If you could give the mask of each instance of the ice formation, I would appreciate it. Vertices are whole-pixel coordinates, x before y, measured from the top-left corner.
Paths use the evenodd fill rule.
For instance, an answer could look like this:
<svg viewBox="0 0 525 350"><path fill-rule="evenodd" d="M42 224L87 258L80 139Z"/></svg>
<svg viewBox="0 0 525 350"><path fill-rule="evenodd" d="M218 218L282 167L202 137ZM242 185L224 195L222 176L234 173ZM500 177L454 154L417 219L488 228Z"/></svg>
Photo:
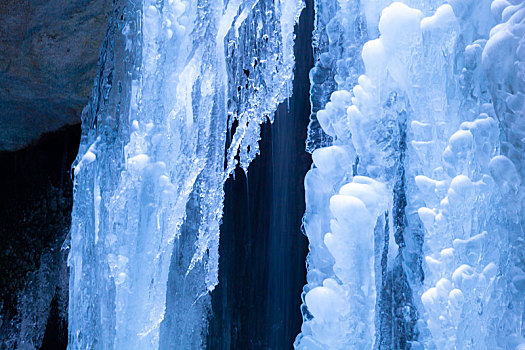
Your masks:
<svg viewBox="0 0 525 350"><path fill-rule="evenodd" d="M523 324L525 295L523 165L525 132L524 105L525 2L521 0L410 0L399 2L384 0L316 0L315 48L317 62L310 75L312 112L307 149L312 152L314 165L305 177L306 205L304 228L310 243L307 281L303 295L303 328L295 343L295 349L525 349Z"/></svg>
<svg viewBox="0 0 525 350"><path fill-rule="evenodd" d="M222 213L223 184L238 162L245 169L258 152L259 128L290 93L294 62L293 51L294 27L303 6L302 0L246 0L202 1L197 0L141 1L120 0L115 2L107 34L102 46L99 70L91 100L83 114L83 133L79 155L74 167L75 190L70 249L69 349L147 349L168 348L189 349L201 347L207 314L200 300L217 284L219 226ZM172 312L180 317L166 325L167 287L170 278L180 279ZM163 337L162 327L170 328Z"/></svg>
<svg viewBox="0 0 525 350"><path fill-rule="evenodd" d="M524 176L525 132L525 0L315 0L315 29L312 43L316 64L310 73L312 109L306 149L312 153L313 165L305 177L306 199L304 229L310 243L307 281L303 295L303 327L295 342L295 349L525 349L523 321L525 314ZM206 296L217 283L219 227L222 213L224 182L238 164L245 170L258 152L260 124L271 118L276 106L289 95L294 64L293 29L303 5L302 0L140 1L117 0L101 52L100 67L91 99L83 114L82 145L75 166L75 196L71 234L70 268L69 349L193 349L202 347L206 323Z"/></svg>

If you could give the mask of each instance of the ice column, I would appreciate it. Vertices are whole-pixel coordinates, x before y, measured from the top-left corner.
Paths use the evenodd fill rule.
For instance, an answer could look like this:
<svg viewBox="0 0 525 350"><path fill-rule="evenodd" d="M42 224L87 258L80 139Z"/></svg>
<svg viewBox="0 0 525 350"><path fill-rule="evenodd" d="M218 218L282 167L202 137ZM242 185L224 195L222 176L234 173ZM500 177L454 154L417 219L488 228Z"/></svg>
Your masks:
<svg viewBox="0 0 525 350"><path fill-rule="evenodd" d="M523 102L523 77L521 73L520 44L524 36L523 15L525 10L523 1L495 1L484 3L480 13L489 23L491 13L499 24L491 28L488 40L479 40L465 48L466 71L476 78L466 82L474 96L484 89L490 91L489 101L480 98L476 110L479 114L470 116L450 138L443 154L445 176L434 180L423 177L415 178L423 192L431 191L439 203L429 201L419 212L428 233L428 254L426 258L430 285L422 297L428 317L427 323L435 345L439 348L507 348L522 349L525 345L522 323L524 312L523 298L525 277L523 259L523 168Z"/></svg>
<svg viewBox="0 0 525 350"><path fill-rule="evenodd" d="M269 1L132 1L122 0L115 3L107 34L102 46L98 74L91 99L83 114L83 132L80 150L74 169L75 189L69 260L70 270L69 349L123 349L190 348L201 345L207 317L204 308L166 335L180 341L176 346L161 339L161 326L165 318L168 276L171 269L182 272L184 295L177 304L187 311L217 284L219 226L222 213L223 183L239 160L245 170L258 152L259 126L290 93L293 68L293 29L303 5L301 0ZM186 278L194 271L198 271L198 278ZM180 231L184 225L192 230ZM228 130L233 134L227 141ZM172 252L178 255L172 261Z"/></svg>

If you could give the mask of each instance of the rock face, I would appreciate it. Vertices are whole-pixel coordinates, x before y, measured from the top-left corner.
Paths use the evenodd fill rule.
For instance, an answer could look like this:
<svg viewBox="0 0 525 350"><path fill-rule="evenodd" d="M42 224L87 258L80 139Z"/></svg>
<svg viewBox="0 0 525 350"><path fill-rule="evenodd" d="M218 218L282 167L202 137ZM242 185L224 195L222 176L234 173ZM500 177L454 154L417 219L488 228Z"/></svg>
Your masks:
<svg viewBox="0 0 525 350"><path fill-rule="evenodd" d="M100 44L105 34L108 15L111 8L111 0L0 0L0 151L20 149L39 138L44 133L54 131L66 125L79 123L82 109L86 104L90 95L96 70Z"/></svg>

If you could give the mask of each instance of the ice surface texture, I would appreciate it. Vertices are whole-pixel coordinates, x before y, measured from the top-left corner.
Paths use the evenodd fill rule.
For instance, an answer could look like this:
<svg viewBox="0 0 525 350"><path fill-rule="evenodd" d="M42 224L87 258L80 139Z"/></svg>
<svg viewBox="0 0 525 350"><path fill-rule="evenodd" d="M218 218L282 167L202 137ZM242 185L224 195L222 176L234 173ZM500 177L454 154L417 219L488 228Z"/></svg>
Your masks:
<svg viewBox="0 0 525 350"><path fill-rule="evenodd" d="M194 0L138 1L116 0L101 54L98 74L90 103L83 112L83 132L80 150L75 166L75 190L69 261L70 270L69 349L147 349L168 348L189 349L201 347L207 316L205 306L199 302L217 283L219 228L222 211L224 182L239 161L244 170L258 152L259 128L290 93L293 70L293 30L303 5L302 0L266 1L245 0L203 1ZM169 332L161 332L167 301L168 275L180 273L180 299L175 301L180 320L169 325ZM176 344L161 337L176 338Z"/></svg>
<svg viewBox="0 0 525 350"><path fill-rule="evenodd" d="M331 137L331 144L311 133L308 146L313 152L314 165L305 178L306 197L305 230L310 242L307 283L303 295L303 328L295 343L296 349L525 349L523 322L525 296L524 215L523 180L525 173L524 70L525 2L521 0L390 1L386 0L317 0L317 19L334 18L329 22L317 21L317 31L329 37L311 74L312 86L311 95L316 119L325 134ZM319 75L320 69L329 61L334 72L330 49L342 41L341 37L348 37L354 48L360 47L360 58L352 51L337 50L337 60L353 67L355 71L335 69L335 75ZM338 22L338 14L347 13L350 8L353 16L342 16L350 22ZM353 28L353 38L345 28Z"/></svg>

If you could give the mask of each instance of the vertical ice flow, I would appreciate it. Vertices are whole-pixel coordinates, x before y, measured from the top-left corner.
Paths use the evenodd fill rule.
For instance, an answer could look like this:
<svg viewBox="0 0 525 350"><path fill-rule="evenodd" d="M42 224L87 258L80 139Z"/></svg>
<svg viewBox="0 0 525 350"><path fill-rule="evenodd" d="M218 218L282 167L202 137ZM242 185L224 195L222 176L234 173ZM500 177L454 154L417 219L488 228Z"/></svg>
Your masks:
<svg viewBox="0 0 525 350"><path fill-rule="evenodd" d="M188 308L217 284L219 225L222 213L223 184L238 161L245 170L258 152L259 125L269 119L278 104L289 96L293 69L293 29L303 5L302 0L264 1L246 0L202 1L194 0L144 1L115 1L106 37L102 46L98 73L91 99L82 116L83 130L80 152L74 167L75 189L69 261L70 270L69 349L155 349L164 344L159 330L165 317L167 284L174 244L181 239L181 227L185 224L195 228L195 238L185 251L176 250L182 256L192 256L187 264L175 267L189 273L196 268L202 272L201 283L185 282ZM179 338L182 348L190 348L199 334L168 334ZM197 198L193 203L197 210L187 211L189 198ZM204 328L206 315L202 309L200 329ZM227 138L228 130L232 132L231 141Z"/></svg>

